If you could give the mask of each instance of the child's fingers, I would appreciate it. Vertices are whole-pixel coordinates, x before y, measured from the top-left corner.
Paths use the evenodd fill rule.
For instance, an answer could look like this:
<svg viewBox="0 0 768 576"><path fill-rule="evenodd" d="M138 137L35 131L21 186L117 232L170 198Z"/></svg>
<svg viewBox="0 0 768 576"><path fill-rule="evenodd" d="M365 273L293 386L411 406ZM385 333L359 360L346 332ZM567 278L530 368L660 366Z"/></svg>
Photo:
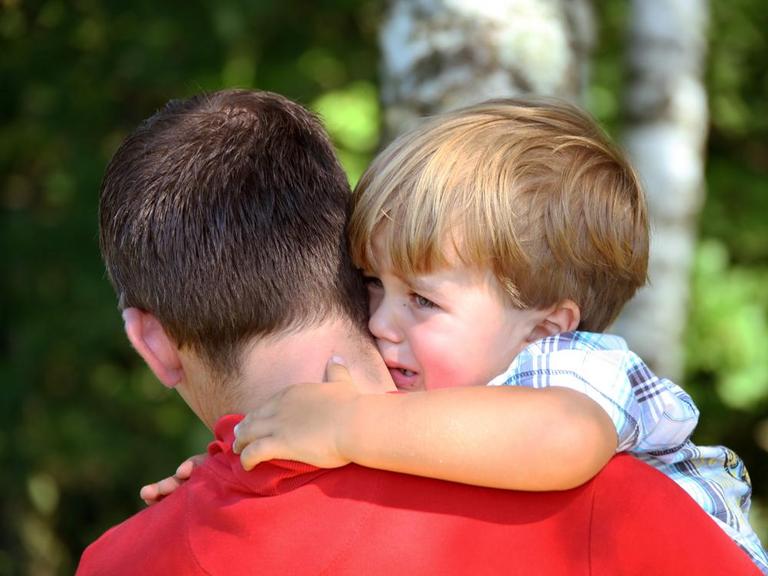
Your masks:
<svg viewBox="0 0 768 576"><path fill-rule="evenodd" d="M260 419L249 416L238 424L235 429L235 439L233 443L233 452L236 454L240 453L247 446L252 443L269 436L274 432L275 426L273 419Z"/></svg>
<svg viewBox="0 0 768 576"><path fill-rule="evenodd" d="M170 476L156 483L145 486L140 490L140 496L148 506L158 502L178 488L182 483L182 481L174 476Z"/></svg>
<svg viewBox="0 0 768 576"><path fill-rule="evenodd" d="M176 471L175 475L154 483L143 486L140 490L140 498L148 505L155 504L174 491L190 478L195 468L202 465L206 458L206 454L199 454L191 457L180 464Z"/></svg>
<svg viewBox="0 0 768 576"><path fill-rule="evenodd" d="M174 476L180 480L185 480L189 479L194 469L202 465L207 455L202 454L198 454L187 459L179 465Z"/></svg>
<svg viewBox="0 0 768 576"><path fill-rule="evenodd" d="M185 480L190 477L195 466L195 463L191 459L185 461L180 464L175 473L175 477L181 480Z"/></svg>
<svg viewBox="0 0 768 576"><path fill-rule="evenodd" d="M165 497L175 491L183 483L179 479L173 476L161 480L158 484L158 488L161 498Z"/></svg>
<svg viewBox="0 0 768 576"><path fill-rule="evenodd" d="M234 427L235 435L241 434L243 430L247 429L254 421L262 421L273 417L278 410L279 404L287 389L281 391L269 398L253 411L249 413Z"/></svg>
<svg viewBox="0 0 768 576"><path fill-rule="evenodd" d="M143 486L140 490L140 498L144 501L147 506L154 504L160 500L160 495L157 483L147 485Z"/></svg>
<svg viewBox="0 0 768 576"><path fill-rule="evenodd" d="M246 471L249 471L258 464L265 461L275 459L275 441L270 437L266 437L250 443L243 449L240 455L241 464Z"/></svg>

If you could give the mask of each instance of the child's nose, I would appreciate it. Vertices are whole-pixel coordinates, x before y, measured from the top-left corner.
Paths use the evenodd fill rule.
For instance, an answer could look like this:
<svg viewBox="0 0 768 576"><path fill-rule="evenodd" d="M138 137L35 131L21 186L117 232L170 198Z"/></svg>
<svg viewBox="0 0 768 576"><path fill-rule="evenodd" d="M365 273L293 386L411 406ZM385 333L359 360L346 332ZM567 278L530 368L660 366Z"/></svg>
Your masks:
<svg viewBox="0 0 768 576"><path fill-rule="evenodd" d="M371 308L368 326L371 333L375 338L396 343L402 341L402 335L397 325L394 308L395 304L389 298L384 298Z"/></svg>

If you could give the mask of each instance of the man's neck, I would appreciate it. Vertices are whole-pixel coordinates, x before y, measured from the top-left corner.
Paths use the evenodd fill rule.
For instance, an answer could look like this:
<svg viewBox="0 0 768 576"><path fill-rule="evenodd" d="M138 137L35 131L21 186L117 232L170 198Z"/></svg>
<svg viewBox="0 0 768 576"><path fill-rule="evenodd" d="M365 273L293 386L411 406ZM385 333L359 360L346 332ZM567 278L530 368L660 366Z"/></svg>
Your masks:
<svg viewBox="0 0 768 576"><path fill-rule="evenodd" d="M368 392L383 392L395 389L390 376L372 341L343 321L336 321L267 338L256 338L244 348L239 376L236 381L211 384L211 379L198 362L189 362L185 369L185 380L179 391L190 406L211 430L217 419L228 413L245 413L256 409L277 392L292 384L323 381L328 361L334 356L342 357L357 387Z"/></svg>

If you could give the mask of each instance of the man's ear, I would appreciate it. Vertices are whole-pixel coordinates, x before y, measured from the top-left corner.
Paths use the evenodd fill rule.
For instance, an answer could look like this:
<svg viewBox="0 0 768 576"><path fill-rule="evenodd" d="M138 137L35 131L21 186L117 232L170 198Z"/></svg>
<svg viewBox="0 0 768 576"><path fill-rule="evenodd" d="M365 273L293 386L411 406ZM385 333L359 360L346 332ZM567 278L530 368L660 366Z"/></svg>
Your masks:
<svg viewBox="0 0 768 576"><path fill-rule="evenodd" d="M530 336L530 340L533 341L560 333L576 330L580 322L580 309L576 303L569 299L565 299L545 311L545 315L535 327Z"/></svg>
<svg viewBox="0 0 768 576"><path fill-rule="evenodd" d="M183 370L177 346L173 340L169 337L159 320L153 315L136 308L128 308L123 311L125 330L129 340L135 349L159 380L167 387L173 387L180 382L183 376Z"/></svg>

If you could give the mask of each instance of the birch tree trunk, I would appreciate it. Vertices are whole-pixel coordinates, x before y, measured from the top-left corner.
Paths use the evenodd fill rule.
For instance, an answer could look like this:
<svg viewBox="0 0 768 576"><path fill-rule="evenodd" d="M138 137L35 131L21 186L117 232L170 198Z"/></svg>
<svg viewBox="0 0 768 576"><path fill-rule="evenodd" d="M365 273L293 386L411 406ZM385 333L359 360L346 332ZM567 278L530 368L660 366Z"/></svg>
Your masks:
<svg viewBox="0 0 768 576"><path fill-rule="evenodd" d="M587 84L587 68L594 35L590 0L392 0L388 14L382 26L380 38L382 57L382 102L385 112L384 141L402 132L424 116L494 97L505 97L528 93L558 96L579 101Z"/></svg>
<svg viewBox="0 0 768 576"><path fill-rule="evenodd" d="M653 369L667 377L680 379L683 369L683 336L687 318L690 275L695 246L696 224L704 194L704 151L708 122L706 92L703 84L706 44L706 32L709 14L707 0L632 0L628 52L629 81L626 90L625 108L628 121L624 144L641 176L647 193L652 223L650 282L629 305L614 327Z"/></svg>

